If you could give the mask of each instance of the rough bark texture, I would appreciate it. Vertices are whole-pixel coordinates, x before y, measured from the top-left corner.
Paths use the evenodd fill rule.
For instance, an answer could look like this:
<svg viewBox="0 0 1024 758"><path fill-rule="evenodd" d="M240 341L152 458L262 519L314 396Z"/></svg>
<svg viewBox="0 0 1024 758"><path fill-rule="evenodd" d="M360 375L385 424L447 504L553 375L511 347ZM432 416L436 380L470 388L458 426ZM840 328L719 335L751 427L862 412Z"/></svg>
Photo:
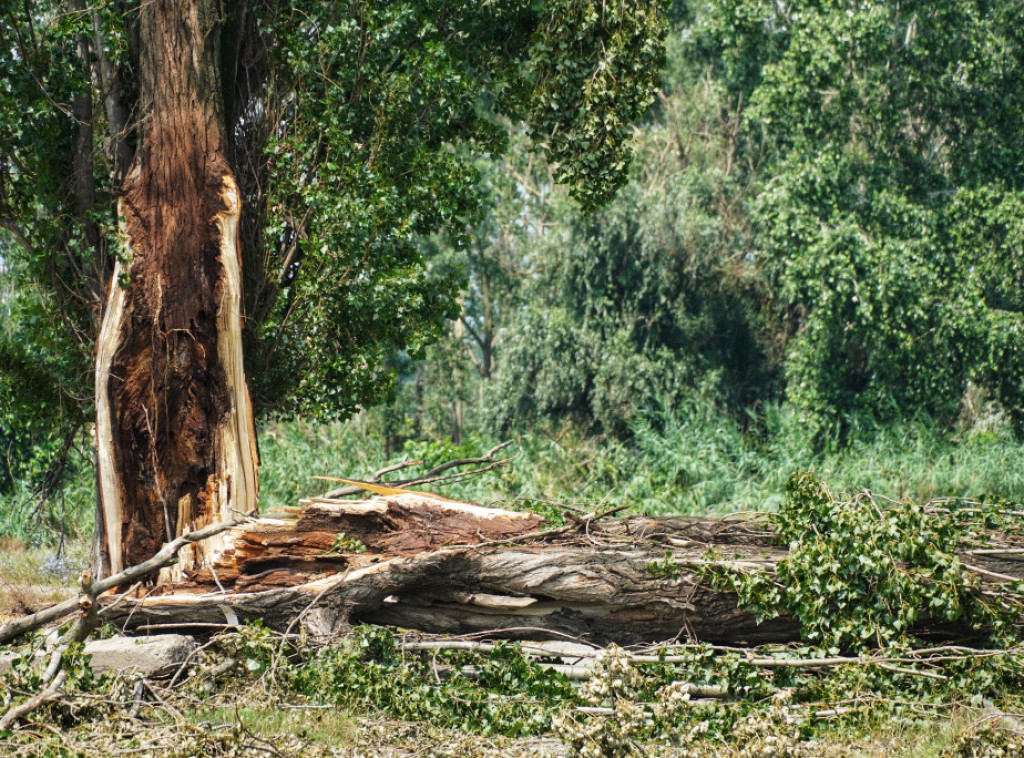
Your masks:
<svg viewBox="0 0 1024 758"><path fill-rule="evenodd" d="M120 201L124 254L116 268L97 347L98 461L107 571L114 572L145 560L186 528L195 528L255 509L255 437L251 408L241 363L241 286L238 241L240 202L234 178L226 159L219 66L220 7L214 0L153 0L140 6L139 20L142 139ZM178 565L187 571L219 548L216 543L190 548Z"/></svg>
<svg viewBox="0 0 1024 758"><path fill-rule="evenodd" d="M425 495L405 494L354 501L312 502L308 507L241 525L230 532L231 547L183 582L156 588L105 611L105 619L132 630L152 631L165 625L203 633L255 619L281 631L301 625L315 635L330 636L357 622L386 624L435 633L489 633L508 638L578 637L597 644L650 642L674 638L733 644L784 642L799 639L800 625L785 616L758 624L751 614L738 609L735 596L701 580L701 568L716 554L715 563L772 570L785 553L763 524L753 521L688 518L642 518L581 523L539 533L537 516L477 507ZM1024 555L971 555L971 561L985 571L1024 577ZM944 637L968 634L970 630L923 618L917 634ZM667 551L680 572L675 579L651 573L651 566L663 560ZM998 581L981 573L984 584Z"/></svg>

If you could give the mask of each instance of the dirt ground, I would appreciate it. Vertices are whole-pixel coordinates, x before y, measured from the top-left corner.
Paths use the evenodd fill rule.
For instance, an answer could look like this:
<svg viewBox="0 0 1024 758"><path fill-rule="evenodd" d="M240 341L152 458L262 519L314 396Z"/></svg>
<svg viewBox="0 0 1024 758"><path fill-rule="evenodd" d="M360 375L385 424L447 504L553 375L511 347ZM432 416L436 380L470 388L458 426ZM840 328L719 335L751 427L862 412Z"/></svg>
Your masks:
<svg viewBox="0 0 1024 758"><path fill-rule="evenodd" d="M9 537L0 537L0 623L41 610L49 605L62 601L75 593L79 574L85 564L83 552L86 546L77 546L67 551L58 551L53 548L31 547Z"/></svg>

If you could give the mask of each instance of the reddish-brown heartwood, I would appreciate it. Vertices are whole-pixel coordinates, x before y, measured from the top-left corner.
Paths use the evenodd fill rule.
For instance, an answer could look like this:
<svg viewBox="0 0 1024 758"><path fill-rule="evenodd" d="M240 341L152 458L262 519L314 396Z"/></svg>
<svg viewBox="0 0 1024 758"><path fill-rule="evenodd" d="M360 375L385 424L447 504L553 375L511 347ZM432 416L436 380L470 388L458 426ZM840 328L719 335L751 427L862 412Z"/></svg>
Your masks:
<svg viewBox="0 0 1024 758"><path fill-rule="evenodd" d="M240 200L227 155L219 62L220 10L216 0L151 0L139 9L141 141L119 203L124 247L107 300L97 348L96 377L98 463L102 517L102 572L113 573L151 557L162 544L185 531L255 509L256 459L253 417L242 366L241 331L241 285L238 233ZM215 543L187 548L178 566L185 570L202 562L204 551L216 553Z"/></svg>

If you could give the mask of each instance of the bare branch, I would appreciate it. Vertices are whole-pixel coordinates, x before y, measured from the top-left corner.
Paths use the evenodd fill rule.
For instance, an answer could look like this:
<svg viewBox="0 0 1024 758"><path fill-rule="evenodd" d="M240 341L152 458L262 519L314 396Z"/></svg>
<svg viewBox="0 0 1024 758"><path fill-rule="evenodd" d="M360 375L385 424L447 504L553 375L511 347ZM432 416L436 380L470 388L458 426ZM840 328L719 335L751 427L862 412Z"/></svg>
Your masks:
<svg viewBox="0 0 1024 758"><path fill-rule="evenodd" d="M92 586L92 595L99 595L111 589L132 583L164 567L171 565L176 561L178 552L185 546L214 536L251 520L247 517L209 526L203 529L183 535L164 545L158 553L151 558L114 575L96 582ZM38 612L7 623L0 627L0 645L20 635L63 617L80 607L80 598L75 597Z"/></svg>
<svg viewBox="0 0 1024 758"><path fill-rule="evenodd" d="M7 730L18 720L46 703L59 699L61 690L67 677L67 672L61 670L52 683L43 690L25 702L10 709L0 720L0 730Z"/></svg>
<svg viewBox="0 0 1024 758"><path fill-rule="evenodd" d="M479 458L471 458L448 461L430 470L420 477L383 482L378 478L386 473L422 463L421 461L397 464L379 471L366 483L381 483L398 488L454 480L482 473L507 465L510 459L495 460L495 455L512 444L513 440L508 440L492 448ZM329 491L316 499L333 499L366 491L358 486L347 486ZM476 470L464 472L447 477L439 477L440 474L453 468L475 464L493 464ZM318 476L314 479L334 480L329 477Z"/></svg>

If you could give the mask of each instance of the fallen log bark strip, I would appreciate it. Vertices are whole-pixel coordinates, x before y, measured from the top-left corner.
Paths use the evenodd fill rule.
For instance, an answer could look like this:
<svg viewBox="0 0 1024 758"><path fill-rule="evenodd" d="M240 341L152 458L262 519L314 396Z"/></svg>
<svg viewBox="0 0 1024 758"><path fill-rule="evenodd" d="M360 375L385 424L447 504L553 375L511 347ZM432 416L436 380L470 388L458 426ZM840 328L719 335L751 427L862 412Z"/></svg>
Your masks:
<svg viewBox="0 0 1024 758"><path fill-rule="evenodd" d="M761 622L737 606L736 596L707 579L708 568L771 573L786 555L764 523L737 519L661 518L599 519L606 514L586 514L565 526L545 531L537 514L487 508L408 491L360 501L327 500L275 516L234 523L224 542L230 547L185 581L106 604L103 617L127 630L188 629L204 634L255 619L280 632L299 625L319 639L333 637L353 623L375 623L439 634L497 636L520 639L571 638L598 645L615 642L623 646L677 639L743 646L797 641L801 624L785 615ZM1002 539L985 549L1001 552L972 556L983 593L1001 592L998 582L1024 575L1024 561L1012 553L1022 541ZM924 619L914 631L920 637L970 637L970 628ZM125 572L115 580L126 583L136 577ZM822 667L821 659L805 665ZM199 532L183 539L201 539ZM140 575L154 567L142 565Z"/></svg>
<svg viewBox="0 0 1024 758"><path fill-rule="evenodd" d="M646 567L660 556L652 551L551 546L542 549L514 546L444 549L408 557L399 556L296 586L250 593L216 594L173 594L144 598L121 606L107 616L109 622L130 628L167 623L218 623L259 619L274 629L285 629L316 595L324 593L313 623L305 626L318 637L339 619L414 628L436 633L462 633L481 630L507 631L524 626L584 638L600 643L610 641L647 642L674 637L687 628L699 639L756 642L796 640L800 625L786 618L757 624L751 614L737 610L734 596L703 585L693 576L677 581L652 579ZM504 609L496 598L504 597L514 600ZM486 603L474 602L480 595L488 596Z"/></svg>

